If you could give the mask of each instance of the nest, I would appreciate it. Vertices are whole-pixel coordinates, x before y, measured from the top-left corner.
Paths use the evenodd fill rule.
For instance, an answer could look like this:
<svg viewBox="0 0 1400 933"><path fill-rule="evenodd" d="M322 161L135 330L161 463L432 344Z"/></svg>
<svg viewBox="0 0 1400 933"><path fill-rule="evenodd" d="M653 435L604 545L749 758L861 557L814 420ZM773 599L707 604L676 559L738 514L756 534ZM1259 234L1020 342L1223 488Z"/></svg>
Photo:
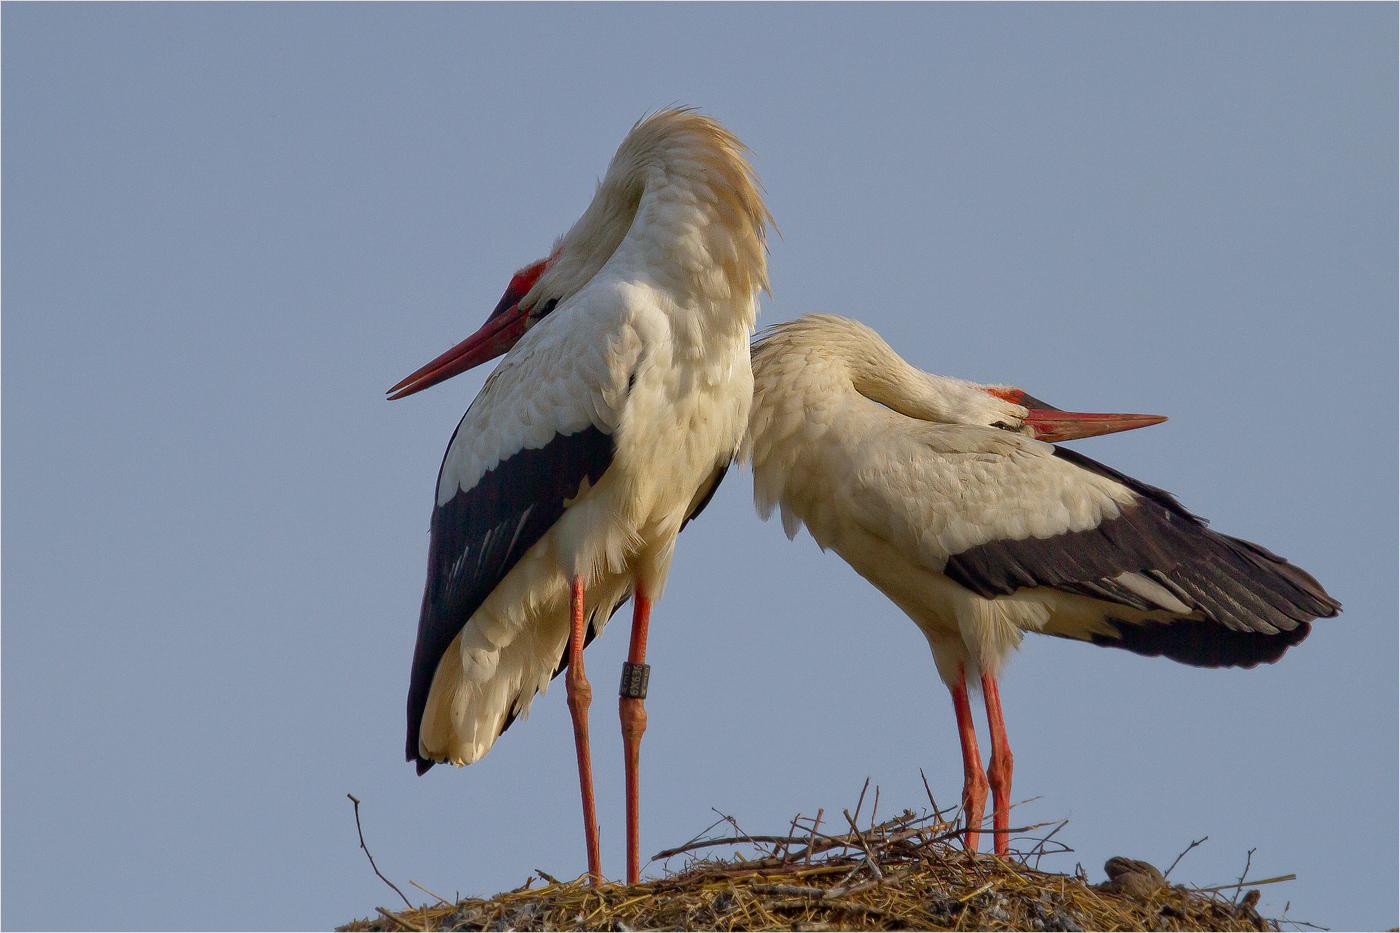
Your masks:
<svg viewBox="0 0 1400 933"><path fill-rule="evenodd" d="M748 836L727 816L708 830L729 822L733 834L698 839L658 854L653 861L685 856L681 869L636 885L608 883L592 888L584 878L564 882L537 871L544 886L532 887L534 877L521 888L488 899L468 898L394 912L378 908L379 916L347 924L338 930L821 930L1279 930L1277 923L1259 916L1257 889L1234 901L1223 896L1222 890L1243 890L1243 884L1210 890L1168 885L1155 867L1116 857L1105 866L1111 881L1091 886L1081 871L1074 875L1047 873L1032 867L1050 851L1069 851L1051 841L1063 822L1028 850L1007 858L965 852L956 814L911 812L859 829L856 817L844 810L845 833L820 832L822 817L794 819L788 835ZM1011 832L1026 833L1042 827L1022 827Z"/></svg>

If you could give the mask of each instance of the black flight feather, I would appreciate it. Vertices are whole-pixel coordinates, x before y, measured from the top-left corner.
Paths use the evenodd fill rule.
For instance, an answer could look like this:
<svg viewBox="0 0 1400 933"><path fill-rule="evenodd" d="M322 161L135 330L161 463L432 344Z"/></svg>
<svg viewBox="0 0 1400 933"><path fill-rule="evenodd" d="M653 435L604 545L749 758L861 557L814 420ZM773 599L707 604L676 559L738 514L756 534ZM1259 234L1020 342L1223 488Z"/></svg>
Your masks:
<svg viewBox="0 0 1400 933"><path fill-rule="evenodd" d="M950 556L944 574L986 599L1009 594L1023 588L1048 587L1138 609L1160 612L1163 620L1140 625L1107 615L1105 620L1119 631L1119 638L1095 635L1092 642L1201 666L1246 666L1273 661L1308 635L1312 618L1336 616L1341 606L1310 575L1258 545L1209 530L1206 522L1185 510L1169 493L1136 480L1073 451L1056 446L1055 455L1079 467L1126 485L1138 499L1092 529L1039 538L991 541ZM1205 618L1200 620L1171 615L1113 579L1124 572L1139 574L1158 583Z"/></svg>
<svg viewBox="0 0 1400 933"><path fill-rule="evenodd" d="M470 490L459 490L451 500L433 510L427 579L421 612L407 705L406 760L416 761L419 775L434 764L418 754L421 721L437 666L453 640L473 614L522 557L564 514L566 501L576 497L584 481L595 486L613 461L613 437L591 425L571 435L556 435L541 448L520 450L488 470Z"/></svg>

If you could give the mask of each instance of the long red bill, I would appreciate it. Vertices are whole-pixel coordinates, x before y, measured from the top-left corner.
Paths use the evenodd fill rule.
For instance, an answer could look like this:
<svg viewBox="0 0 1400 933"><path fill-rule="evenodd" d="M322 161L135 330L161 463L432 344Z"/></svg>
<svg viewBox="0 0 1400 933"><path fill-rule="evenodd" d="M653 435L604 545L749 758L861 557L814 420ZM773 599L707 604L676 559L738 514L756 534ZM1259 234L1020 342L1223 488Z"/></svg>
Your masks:
<svg viewBox="0 0 1400 933"><path fill-rule="evenodd" d="M475 367L509 351L527 330L529 312L520 308L519 303L534 285L548 264L548 259L528 266L514 276L506 292L483 326L474 334L419 369L389 389L387 393L390 401L413 394Z"/></svg>
<svg viewBox="0 0 1400 933"><path fill-rule="evenodd" d="M1134 414L1085 413L1033 408L1024 420L1025 424L1033 428L1036 439L1049 442L1059 442L1130 430L1160 423L1168 420L1165 416Z"/></svg>
<svg viewBox="0 0 1400 933"><path fill-rule="evenodd" d="M516 305L501 315L491 318L474 334L416 371L388 390L388 399L393 400L413 394L468 370L507 352L524 333L527 314Z"/></svg>

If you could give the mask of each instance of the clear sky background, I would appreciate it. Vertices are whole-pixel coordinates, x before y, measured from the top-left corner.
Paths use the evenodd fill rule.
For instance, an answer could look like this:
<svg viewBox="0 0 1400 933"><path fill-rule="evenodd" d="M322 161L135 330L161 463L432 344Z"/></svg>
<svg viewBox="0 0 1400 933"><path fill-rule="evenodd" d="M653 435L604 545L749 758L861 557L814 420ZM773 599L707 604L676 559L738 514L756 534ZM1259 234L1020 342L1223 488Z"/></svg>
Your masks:
<svg viewBox="0 0 1400 933"><path fill-rule="evenodd" d="M1346 608L1273 667L1215 672L1054 639L1029 638L1002 681L1021 822L1070 818L1059 837L1076 850L1042 865L1099 879L1110 855L1167 863L1205 834L1172 881L1234 882L1253 848L1253 878L1297 872L1298 881L1264 888L1263 907L1331 928L1388 928L1397 922L1397 16L1396 5L870 6L8 5L3 8L3 921L5 928L326 928L396 903L358 849L348 792L362 798L365 835L380 867L404 889L487 894L521 885L535 868L569 878L585 870L573 747L560 683L476 766L417 777L402 757L404 708L439 457L485 371L391 404L384 389L479 326L518 267L541 256L582 211L626 130L646 111L681 102L719 118L751 146L777 222L764 324L820 310L865 320L916 366L979 381L1012 382L1063 408L1169 414L1161 427L1077 443L1077 449L1174 493L1221 531L1262 543L1312 572ZM650 724L643 747L643 856L689 839L723 810L751 832L785 830L794 814L852 807L865 777L880 785L882 812L922 805L921 767L940 803L956 802L962 775L951 705L916 627L836 557L755 518L748 476L734 472L680 542L668 592L652 618ZM594 743L605 872L624 873L621 741L610 693L627 646L625 614L588 653L596 688Z"/></svg>

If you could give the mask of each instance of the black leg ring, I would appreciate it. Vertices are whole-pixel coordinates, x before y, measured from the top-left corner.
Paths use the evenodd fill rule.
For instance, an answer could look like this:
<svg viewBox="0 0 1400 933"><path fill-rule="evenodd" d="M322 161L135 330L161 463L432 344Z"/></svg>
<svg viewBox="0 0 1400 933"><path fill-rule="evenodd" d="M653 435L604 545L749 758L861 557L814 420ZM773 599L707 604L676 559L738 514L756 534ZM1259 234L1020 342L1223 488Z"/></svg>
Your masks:
<svg viewBox="0 0 1400 933"><path fill-rule="evenodd" d="M649 681L650 664L636 664L629 662L624 662L619 693L621 697L628 698L645 699L647 695L647 689Z"/></svg>

